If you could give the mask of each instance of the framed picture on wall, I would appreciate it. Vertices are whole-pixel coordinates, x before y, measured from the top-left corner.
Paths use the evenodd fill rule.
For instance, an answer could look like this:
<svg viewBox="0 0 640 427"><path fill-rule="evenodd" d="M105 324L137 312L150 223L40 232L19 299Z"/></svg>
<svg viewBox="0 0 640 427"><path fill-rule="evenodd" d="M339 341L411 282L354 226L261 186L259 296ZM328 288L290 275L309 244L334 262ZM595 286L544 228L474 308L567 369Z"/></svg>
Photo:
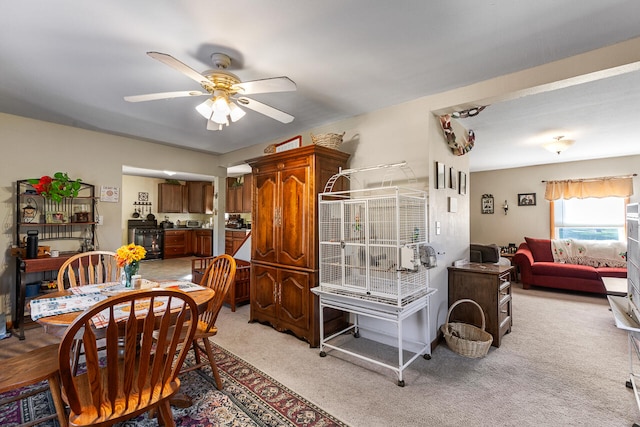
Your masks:
<svg viewBox="0 0 640 427"><path fill-rule="evenodd" d="M522 193L518 194L518 206L535 206L536 204L536 193Z"/></svg>
<svg viewBox="0 0 640 427"><path fill-rule="evenodd" d="M467 193L467 182L466 173L461 171L459 173L459 194L464 195Z"/></svg>
<svg viewBox="0 0 640 427"><path fill-rule="evenodd" d="M454 191L457 187L457 172L454 168L450 168L449 171L449 188L454 189Z"/></svg>
<svg viewBox="0 0 640 427"><path fill-rule="evenodd" d="M444 189L446 186L446 176L445 172L446 168L444 164L440 162L436 162L436 189Z"/></svg>
<svg viewBox="0 0 640 427"><path fill-rule="evenodd" d="M494 212L494 199L492 195L490 194L484 194L482 197L481 202L482 214L493 214Z"/></svg>

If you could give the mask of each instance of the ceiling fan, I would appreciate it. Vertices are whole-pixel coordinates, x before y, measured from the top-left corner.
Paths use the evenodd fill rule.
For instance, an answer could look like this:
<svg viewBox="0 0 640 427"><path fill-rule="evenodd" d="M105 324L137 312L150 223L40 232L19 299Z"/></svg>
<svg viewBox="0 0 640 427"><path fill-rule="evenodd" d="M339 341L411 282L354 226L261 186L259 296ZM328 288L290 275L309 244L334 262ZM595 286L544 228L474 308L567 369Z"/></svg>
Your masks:
<svg viewBox="0 0 640 427"><path fill-rule="evenodd" d="M178 91L129 96L123 98L129 102L137 102L193 96L209 96L210 98L196 107L197 111L207 119L207 130L221 130L224 125L229 125L229 118L234 123L246 114L239 105L250 109L284 123L289 123L295 119L292 115L265 104L246 97L243 95L279 92L296 91L296 84L287 77L279 77L243 82L235 75L226 70L231 63L231 59L228 55L221 53L215 53L210 56L215 68L200 73L170 55L158 52L146 52L149 56L175 69L200 84L206 92L198 91Z"/></svg>

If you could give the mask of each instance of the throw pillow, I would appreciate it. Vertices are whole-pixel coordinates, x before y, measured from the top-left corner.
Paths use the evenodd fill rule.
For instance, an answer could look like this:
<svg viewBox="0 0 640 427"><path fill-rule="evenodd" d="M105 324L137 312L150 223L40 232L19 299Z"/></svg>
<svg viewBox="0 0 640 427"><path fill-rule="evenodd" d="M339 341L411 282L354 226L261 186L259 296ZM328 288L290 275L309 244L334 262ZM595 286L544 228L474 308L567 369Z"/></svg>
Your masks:
<svg viewBox="0 0 640 427"><path fill-rule="evenodd" d="M535 262L554 262L553 255L551 249L551 243L550 239L540 239L525 237L525 240L531 252Z"/></svg>

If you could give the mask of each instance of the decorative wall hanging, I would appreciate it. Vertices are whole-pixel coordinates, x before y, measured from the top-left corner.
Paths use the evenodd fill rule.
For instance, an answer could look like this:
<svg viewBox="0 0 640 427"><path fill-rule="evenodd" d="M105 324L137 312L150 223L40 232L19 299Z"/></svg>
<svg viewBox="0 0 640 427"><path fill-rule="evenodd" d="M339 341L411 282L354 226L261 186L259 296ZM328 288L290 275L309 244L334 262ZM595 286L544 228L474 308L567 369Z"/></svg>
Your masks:
<svg viewBox="0 0 640 427"><path fill-rule="evenodd" d="M459 194L464 195L466 194L467 190L467 182L466 173L461 171L459 173Z"/></svg>
<svg viewBox="0 0 640 427"><path fill-rule="evenodd" d="M479 107L474 107L469 109L456 112L452 113L451 115L452 117L457 119L459 118L463 118L474 117L486 108L486 106L481 106Z"/></svg>
<svg viewBox="0 0 640 427"><path fill-rule="evenodd" d="M119 187L109 186L101 186L100 201L105 202L112 202L117 203L119 200Z"/></svg>
<svg viewBox="0 0 640 427"><path fill-rule="evenodd" d="M535 206L536 204L536 193L522 193L518 194L518 206Z"/></svg>
<svg viewBox="0 0 640 427"><path fill-rule="evenodd" d="M457 189L457 172L454 168L450 168L449 171L449 188L454 189L454 190Z"/></svg>
<svg viewBox="0 0 640 427"><path fill-rule="evenodd" d="M436 162L436 189L444 189L446 186L446 177L445 172L446 168L444 164L440 162Z"/></svg>
<svg viewBox="0 0 640 427"><path fill-rule="evenodd" d="M475 135L473 131L469 130L467 135L467 139L462 138L462 142L458 142L451 125L451 115L446 115L440 116L440 122L446 142L451 149L454 155L460 156L470 152L475 143Z"/></svg>
<svg viewBox="0 0 640 427"><path fill-rule="evenodd" d="M483 214L493 214L494 212L494 199L492 195L490 194L483 194L482 197L481 205Z"/></svg>

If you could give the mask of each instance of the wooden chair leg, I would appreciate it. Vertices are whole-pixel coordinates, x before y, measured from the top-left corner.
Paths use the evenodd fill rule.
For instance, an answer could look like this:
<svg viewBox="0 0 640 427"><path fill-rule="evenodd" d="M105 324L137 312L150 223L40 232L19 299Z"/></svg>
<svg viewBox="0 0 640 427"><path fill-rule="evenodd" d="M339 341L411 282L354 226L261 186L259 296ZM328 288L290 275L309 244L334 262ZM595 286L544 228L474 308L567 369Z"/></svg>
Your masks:
<svg viewBox="0 0 640 427"><path fill-rule="evenodd" d="M174 418L173 420L173 415L171 411L169 400L165 399L158 407L158 421L159 425L162 425L168 427L175 427L176 425Z"/></svg>
<svg viewBox="0 0 640 427"><path fill-rule="evenodd" d="M198 349L197 341L194 339L192 342L192 347L194 352L195 360L195 365L200 365L201 363L201 358Z"/></svg>
<svg viewBox="0 0 640 427"><path fill-rule="evenodd" d="M223 387L222 381L216 364L213 355L211 344L208 338L204 338L203 341L212 370L216 384L217 389L221 391Z"/></svg>
<svg viewBox="0 0 640 427"><path fill-rule="evenodd" d="M62 398L61 391L61 386L58 374L56 374L48 379L49 387L52 398L58 418L59 423L61 427L67 427L68 423L66 411L64 403Z"/></svg>

